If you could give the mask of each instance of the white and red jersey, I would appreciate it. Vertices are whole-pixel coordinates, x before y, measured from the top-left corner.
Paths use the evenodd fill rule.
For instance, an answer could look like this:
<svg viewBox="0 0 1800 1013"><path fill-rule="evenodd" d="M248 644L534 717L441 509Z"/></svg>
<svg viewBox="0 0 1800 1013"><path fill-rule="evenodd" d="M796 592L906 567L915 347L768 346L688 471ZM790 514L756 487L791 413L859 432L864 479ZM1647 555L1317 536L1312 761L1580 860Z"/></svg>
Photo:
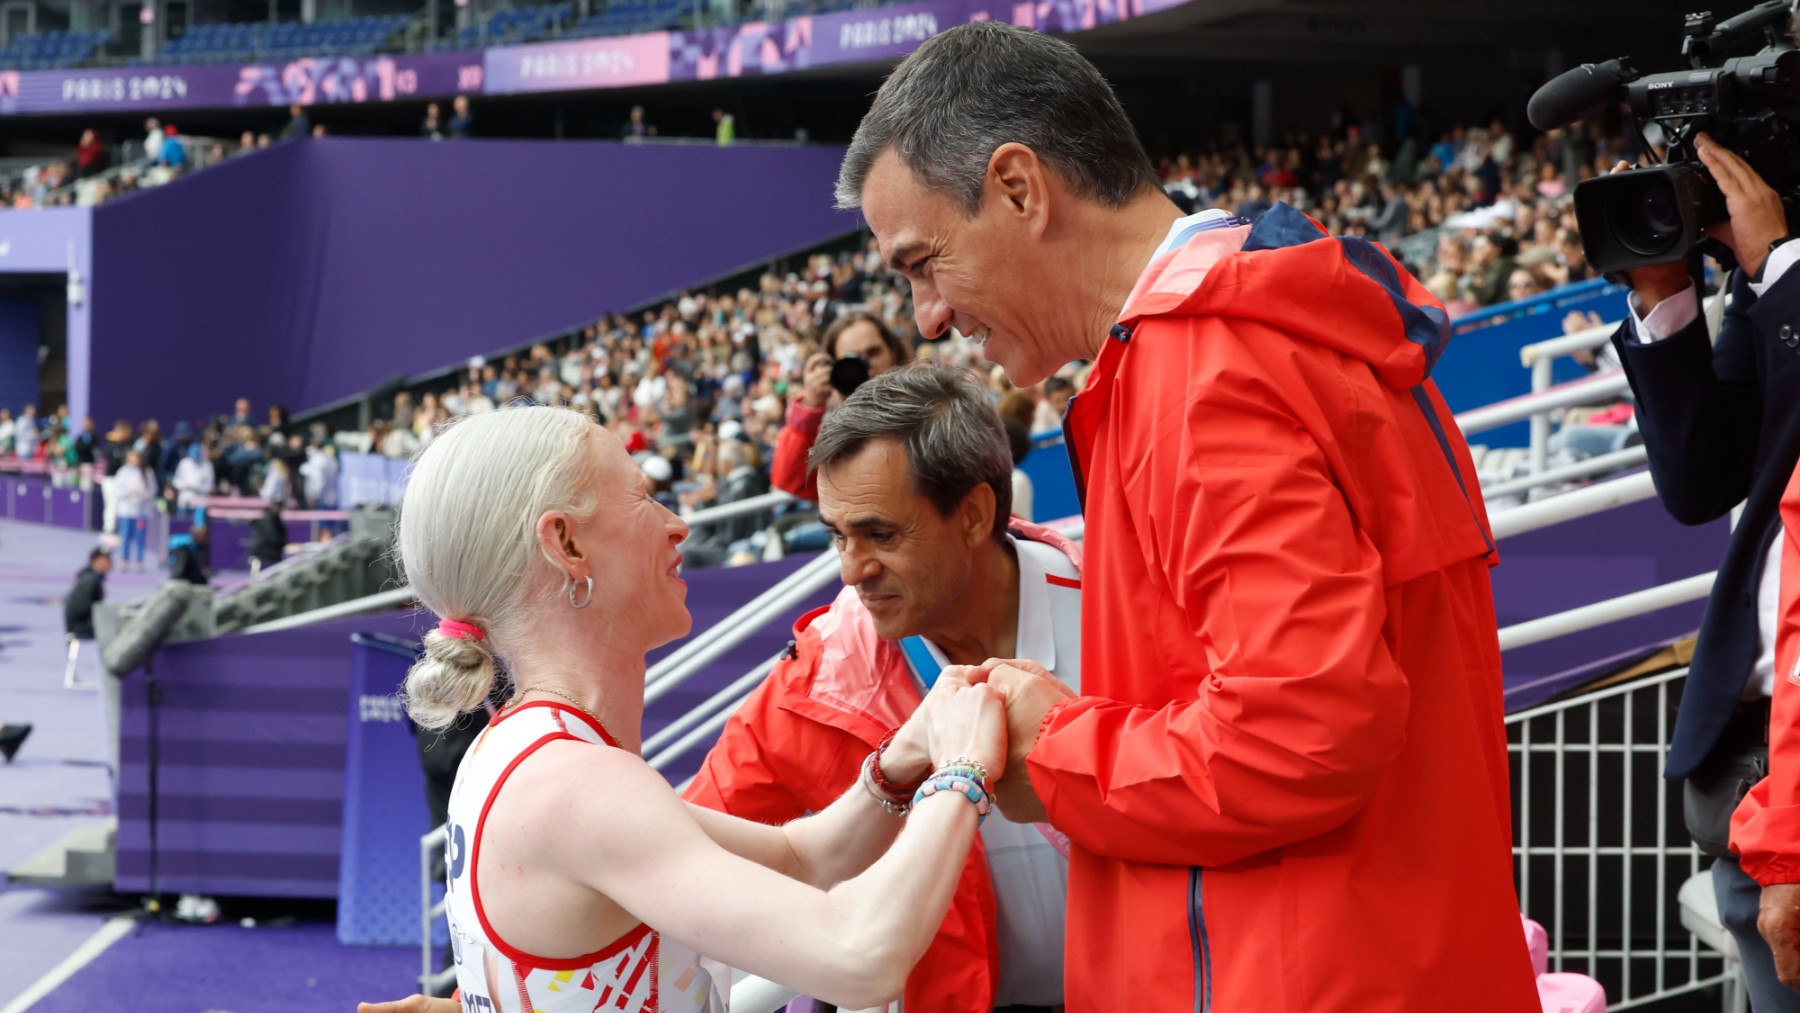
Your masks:
<svg viewBox="0 0 1800 1013"><path fill-rule="evenodd" d="M489 923L482 905L477 873L483 829L493 803L513 771L543 745L558 740L579 740L604 749L618 746L596 721L563 703L535 701L506 712L486 728L462 759L449 803L447 833L447 914L463 1010L470 1013L725 1013L730 972L643 924L597 952L574 958L551 959L532 955L504 942ZM570 805L584 804L578 792L571 792Z"/></svg>

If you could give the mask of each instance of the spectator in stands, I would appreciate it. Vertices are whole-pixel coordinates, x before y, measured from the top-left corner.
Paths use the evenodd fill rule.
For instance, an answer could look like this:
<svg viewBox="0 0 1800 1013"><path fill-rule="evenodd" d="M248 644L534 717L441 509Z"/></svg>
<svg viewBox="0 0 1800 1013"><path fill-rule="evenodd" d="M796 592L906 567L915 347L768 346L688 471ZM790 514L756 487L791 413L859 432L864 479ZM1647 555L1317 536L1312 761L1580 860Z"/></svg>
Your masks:
<svg viewBox="0 0 1800 1013"><path fill-rule="evenodd" d="M1031 428L1032 433L1048 432L1060 429L1067 404L1075 392L1075 385L1065 375L1057 374L1046 379L1043 386L1044 397L1037 405Z"/></svg>
<svg viewBox="0 0 1800 1013"><path fill-rule="evenodd" d="M1015 421L1003 419L1013 465L1011 476L1013 496L1012 511L1013 516L1028 521L1035 520L1034 503L1034 485L1029 475L1022 470L1022 462L1030 455L1032 444L1029 428Z"/></svg>
<svg viewBox="0 0 1800 1013"><path fill-rule="evenodd" d="M1800 458L1800 415L1789 408L1800 389L1800 361L1783 340L1800 317L1800 245L1788 240L1788 224L1779 196L1739 157L1702 136L1698 154L1724 194L1730 223L1712 230L1734 250L1740 268L1730 279L1732 298L1716 341L1710 336L1687 265L1680 262L1630 271L1631 313L1614 338L1638 404L1637 418L1662 504L1678 521L1697 525L1740 509L1704 615L1673 732L1666 776L1685 780L1686 828L1701 850L1715 859L1711 871L1721 920L1737 942L1753 1007L1759 1011L1800 1010L1800 997L1782 986L1771 951L1757 928L1762 896L1754 865L1742 864L1731 848L1728 821L1744 786L1758 779L1769 763L1770 703L1777 674L1775 654L1779 584L1784 577L1779 499ZM1797 926L1790 913L1781 920L1789 931Z"/></svg>
<svg viewBox="0 0 1800 1013"><path fill-rule="evenodd" d="M196 524L188 534L172 536L170 540L169 578L200 586L207 586L210 582L209 527L205 524Z"/></svg>
<svg viewBox="0 0 1800 1013"><path fill-rule="evenodd" d="M93 417L89 416L83 419L81 430L74 442L76 461L78 465L90 465L96 464L98 445ZM0 439L0 456L4 456L4 441Z"/></svg>
<svg viewBox="0 0 1800 1013"><path fill-rule="evenodd" d="M326 136L328 132L326 124L319 123L312 126L311 136L314 138L322 138Z"/></svg>
<svg viewBox="0 0 1800 1013"><path fill-rule="evenodd" d="M426 112L420 128L420 136L430 140L437 141L445 139L445 128L438 103L432 102L427 105Z"/></svg>
<svg viewBox="0 0 1800 1013"><path fill-rule="evenodd" d="M284 558L288 541L286 527L282 517L282 504L270 498L259 516L251 524L251 535L250 556L262 568L273 566Z"/></svg>
<svg viewBox="0 0 1800 1013"><path fill-rule="evenodd" d="M0 458L5 458L13 455L15 447L16 429L16 423L9 408L0 408Z"/></svg>
<svg viewBox="0 0 1800 1013"><path fill-rule="evenodd" d="M289 121L280 132L279 139L284 141L310 138L312 130L312 124L304 106L297 103L289 106Z"/></svg>
<svg viewBox="0 0 1800 1013"><path fill-rule="evenodd" d="M234 445L224 456L227 483L238 495L249 495L251 490L258 489L265 459L263 446L254 429L246 425L234 426Z"/></svg>
<svg viewBox="0 0 1800 1013"><path fill-rule="evenodd" d="M101 448L101 454L107 474L114 474L124 465L126 455L130 450L134 436L131 425L128 420L118 419L106 436Z"/></svg>
<svg viewBox="0 0 1800 1013"><path fill-rule="evenodd" d="M720 438L717 445L716 492L706 506L723 506L765 495L770 491L767 474L755 466L754 450L750 445L737 438ZM724 561L734 552L750 550L744 543L767 528L772 518L771 511L760 511L754 514L742 515L710 525L684 546L684 557L693 557L695 567L715 566Z"/></svg>
<svg viewBox="0 0 1800 1013"><path fill-rule="evenodd" d="M153 494L159 496L165 480L163 475L159 473L158 466L163 458L164 445L159 424L155 419L147 421L140 426L136 440L132 443L132 449L140 455L147 475L153 484L152 489Z"/></svg>
<svg viewBox="0 0 1800 1013"><path fill-rule="evenodd" d="M715 108L712 115L715 126L715 140L718 146L729 146L735 142L735 117L722 108Z"/></svg>
<svg viewBox="0 0 1800 1013"><path fill-rule="evenodd" d="M146 537L147 513L155 496L154 479L144 465L141 453L135 449L127 452L123 466L113 476L107 493L114 504L114 512L121 541L121 558L125 570L142 572Z"/></svg>
<svg viewBox="0 0 1800 1013"><path fill-rule="evenodd" d="M145 157L153 162L159 162L161 158L161 152L164 141L164 135L160 122L155 118L150 118L145 121L146 136L143 143Z"/></svg>
<svg viewBox="0 0 1800 1013"><path fill-rule="evenodd" d="M259 491L259 497L267 503L276 506L285 506L292 494L291 474L287 462L283 457L274 456L269 459L262 484Z"/></svg>
<svg viewBox="0 0 1800 1013"><path fill-rule="evenodd" d="M192 516L193 511L204 506L206 497L216 492L218 480L214 464L218 456L216 445L210 442L197 442L190 447L186 456L177 464L171 484L175 492L177 510L182 517Z"/></svg>
<svg viewBox="0 0 1800 1013"><path fill-rule="evenodd" d="M316 509L335 509L337 505L337 491L339 468L336 449L325 441L322 435L315 434L306 449L306 461L300 468L307 503Z"/></svg>
<svg viewBox="0 0 1800 1013"><path fill-rule="evenodd" d="M185 169L188 163L188 156L185 145L175 126L171 124L165 127L165 137L160 156L160 162L174 172L179 172Z"/></svg>
<svg viewBox="0 0 1800 1013"><path fill-rule="evenodd" d="M634 105L630 110L626 124L621 128L620 139L629 143L640 142L647 138L655 136L657 132L655 126L648 123L645 118L645 109L640 105Z"/></svg>
<svg viewBox="0 0 1800 1013"><path fill-rule="evenodd" d="M1031 386L1073 359L1097 362L1067 421L1071 455L1086 487L1082 697L1029 663L981 666L1007 697L1011 766L996 791L1010 818L1047 819L1071 839L1066 996L1071 1010L1114 1009L1125 986L1132 1010L1251 1009L1272 1013L1369 1006L1426 1011L1479 997L1484 1010L1539 1007L1522 936L1508 845L1510 810L1495 622L1487 581L1493 540L1462 490L1475 481L1451 418L1426 377L1435 353L1399 324L1403 313L1430 321L1432 300L1369 242L1311 242L1324 233L1285 203L1248 228L1215 211L1183 218L1157 186L1152 165L1104 78L1066 41L995 20L950 27L913 51L884 82L846 154L838 188L912 284L920 333L975 332L1018 385ZM1379 319L1334 311L1365 299L1403 312ZM1426 551L1405 514L1448 525ZM1420 866L1420 854L1457 855L1455 868ZM1346 151L1346 174L1375 154ZM1448 339L1440 317L1425 342Z"/></svg>
<svg viewBox="0 0 1800 1013"><path fill-rule="evenodd" d="M105 168L105 149L94 130L88 129L83 131L76 149L77 178L85 179L96 174Z"/></svg>
<svg viewBox="0 0 1800 1013"><path fill-rule="evenodd" d="M256 424L252 416L252 406L250 400L246 398L237 398L234 404L234 414L230 420L231 424L241 426L252 426Z"/></svg>
<svg viewBox="0 0 1800 1013"><path fill-rule="evenodd" d="M834 359L859 358L866 364L871 378L912 360L911 351L878 316L855 310L837 318L825 332L821 341L826 350L807 359L800 398L789 402L786 424L778 437L772 469L772 483L778 488L805 499L817 500L816 482L809 472L808 457L821 423L831 406L844 400L842 392L834 390L831 383Z"/></svg>
<svg viewBox="0 0 1800 1013"><path fill-rule="evenodd" d="M64 599L65 627L67 635L78 640L93 640L95 636L93 608L105 599L104 581L112 566L112 557L105 547L96 547L91 551L87 564L77 575L75 583Z"/></svg>
<svg viewBox="0 0 1800 1013"><path fill-rule="evenodd" d="M26 403L15 420L13 434L15 454L22 460L31 460L35 458L40 437L35 404Z"/></svg>
<svg viewBox="0 0 1800 1013"><path fill-rule="evenodd" d="M474 122L469 99L466 95L457 95L452 102L453 114L447 126L447 133L451 139L468 139L473 136Z"/></svg>

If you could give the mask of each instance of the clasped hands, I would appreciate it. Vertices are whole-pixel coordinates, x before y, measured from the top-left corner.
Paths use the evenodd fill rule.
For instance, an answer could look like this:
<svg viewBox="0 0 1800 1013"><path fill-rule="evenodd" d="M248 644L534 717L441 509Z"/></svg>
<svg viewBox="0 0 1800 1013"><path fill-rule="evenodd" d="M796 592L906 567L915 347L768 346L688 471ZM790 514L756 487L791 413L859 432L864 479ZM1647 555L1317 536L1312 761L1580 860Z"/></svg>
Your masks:
<svg viewBox="0 0 1800 1013"><path fill-rule="evenodd" d="M942 762L963 756L987 766L995 800L1008 819L1018 822L1044 822L1046 813L1030 782L1025 760L1035 743L1046 712L1058 702L1075 696L1074 691L1033 661L992 659L978 666L946 666L919 707L897 733L881 758L883 776L895 784L916 782Z"/></svg>

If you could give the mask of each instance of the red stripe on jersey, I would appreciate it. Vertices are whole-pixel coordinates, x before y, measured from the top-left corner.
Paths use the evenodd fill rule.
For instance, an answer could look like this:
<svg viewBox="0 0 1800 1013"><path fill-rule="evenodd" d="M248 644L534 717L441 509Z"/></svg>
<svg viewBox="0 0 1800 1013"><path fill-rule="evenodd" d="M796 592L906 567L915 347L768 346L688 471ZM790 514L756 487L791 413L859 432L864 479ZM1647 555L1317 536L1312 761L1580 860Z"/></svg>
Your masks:
<svg viewBox="0 0 1800 1013"><path fill-rule="evenodd" d="M1046 574L1046 581L1050 584L1056 586L1079 590L1082 587L1080 579L1072 579L1050 574Z"/></svg>

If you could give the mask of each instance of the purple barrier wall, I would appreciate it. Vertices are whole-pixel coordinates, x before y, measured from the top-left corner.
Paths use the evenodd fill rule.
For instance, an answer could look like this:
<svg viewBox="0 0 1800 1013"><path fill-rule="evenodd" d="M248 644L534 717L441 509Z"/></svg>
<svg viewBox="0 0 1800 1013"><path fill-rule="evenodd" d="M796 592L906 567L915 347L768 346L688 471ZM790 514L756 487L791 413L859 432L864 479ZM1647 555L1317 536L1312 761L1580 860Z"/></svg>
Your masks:
<svg viewBox="0 0 1800 1013"><path fill-rule="evenodd" d="M1714 570L1723 556L1730 527L1725 519L1696 527L1683 527L1668 516L1655 498L1507 539L1500 546L1502 564L1491 572L1500 628ZM1593 630L1506 652L1503 658L1509 711L1537 704L1587 680L1583 667L1598 659L1622 655L1696 631L1705 605L1701 600L1614 623Z"/></svg>
<svg viewBox="0 0 1800 1013"><path fill-rule="evenodd" d="M286 144L102 207L95 212L93 405L101 417L185 416L228 409L236 396L303 409L357 393L397 373L415 374L563 329L854 229L856 217L831 210L829 196L842 150L626 146L618 143L487 141L440 145L416 140L327 139Z"/></svg>
<svg viewBox="0 0 1800 1013"><path fill-rule="evenodd" d="M157 651L152 662L165 699L160 714L160 891L253 896L334 897L338 891L353 632L378 633L416 640L433 618L420 612L346 620L303 629L178 644ZM148 715L145 676L139 671L125 680L116 887L125 893L148 890ZM647 737L782 648L798 615L827 601L839 588L834 585L768 627L662 700L644 717ZM781 562L734 569L691 571L687 576L695 631L705 629L812 558L795 556ZM702 745L667 772L675 784L691 775L706 751Z"/></svg>
<svg viewBox="0 0 1800 1013"><path fill-rule="evenodd" d="M52 486L48 479L34 475L0 475L0 517L24 522L46 524L76 530L98 530L100 493L98 489L60 488Z"/></svg>

